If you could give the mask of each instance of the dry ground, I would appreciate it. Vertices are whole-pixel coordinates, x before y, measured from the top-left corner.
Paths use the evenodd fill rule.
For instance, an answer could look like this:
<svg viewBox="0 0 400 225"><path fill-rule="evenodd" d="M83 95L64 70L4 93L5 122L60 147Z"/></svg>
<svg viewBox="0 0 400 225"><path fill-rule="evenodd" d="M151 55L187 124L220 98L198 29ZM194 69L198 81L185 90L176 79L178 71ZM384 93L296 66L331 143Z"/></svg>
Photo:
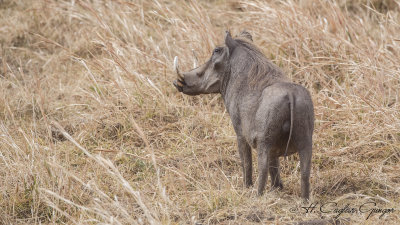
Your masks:
<svg viewBox="0 0 400 225"><path fill-rule="evenodd" d="M251 32L256 43L268 57L281 67L293 81L304 85L312 93L316 114L312 176L312 203L337 202L337 208L358 208L362 203L374 201L380 209L394 208L395 212L384 215L377 213L367 219L368 213L346 212L339 217L344 224L398 224L400 220L400 94L400 1L380 0L328 1L324 0L250 1L223 0L197 1L160 0L156 1L44 0L0 0L0 224L62 223L71 224L201 224L288 224L320 218L328 220L338 213L321 213L319 209L309 214L299 207L309 205L301 202L299 185L300 179L297 155L281 161L284 190L257 197L254 189L244 189L234 131L219 95L189 97L177 92L170 82L175 78L172 68L173 57L179 55L183 71L191 68L193 48L201 61L205 61L215 45L222 42L224 31L229 28L233 34L245 29Z"/></svg>

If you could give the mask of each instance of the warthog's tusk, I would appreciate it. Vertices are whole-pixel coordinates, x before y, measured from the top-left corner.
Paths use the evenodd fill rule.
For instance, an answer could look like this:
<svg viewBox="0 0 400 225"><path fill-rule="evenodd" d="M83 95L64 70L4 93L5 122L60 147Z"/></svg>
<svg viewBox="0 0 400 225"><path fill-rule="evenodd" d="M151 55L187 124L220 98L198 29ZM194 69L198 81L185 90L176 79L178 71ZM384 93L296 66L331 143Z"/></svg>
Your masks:
<svg viewBox="0 0 400 225"><path fill-rule="evenodd" d="M179 57L175 56L174 61L174 68L176 72L178 77L178 81L181 81L178 83L184 83L182 82L184 78L183 77L179 70L178 65L178 58Z"/></svg>
<svg viewBox="0 0 400 225"><path fill-rule="evenodd" d="M194 50L193 48L192 51L194 58L193 64L193 68L197 68L198 66L198 59Z"/></svg>

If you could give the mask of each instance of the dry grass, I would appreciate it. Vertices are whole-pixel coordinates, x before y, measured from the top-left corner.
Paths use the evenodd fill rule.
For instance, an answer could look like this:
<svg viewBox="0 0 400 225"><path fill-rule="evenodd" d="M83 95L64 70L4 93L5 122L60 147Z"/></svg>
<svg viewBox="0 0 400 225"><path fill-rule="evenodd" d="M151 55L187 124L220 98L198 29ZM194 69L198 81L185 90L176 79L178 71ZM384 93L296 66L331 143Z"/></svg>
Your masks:
<svg viewBox="0 0 400 225"><path fill-rule="evenodd" d="M187 70L191 67L192 49L196 49L201 62L206 59L215 45L222 42L224 29L230 29L234 34L244 29L251 32L256 43L268 57L285 70L293 81L305 85L313 96L316 116L312 176L312 202L337 201L342 208L348 203L355 208L366 201L375 201L380 208L395 208L395 212L381 217L377 214L366 220L367 214L344 214L340 217L353 224L399 224L400 180L400 8L399 1L374 0L334 1L312 0L262 1L127 1L123 0L103 1L0 0L0 224L56 223L79 224L195 224L247 224L261 222L265 224L284 224L324 217L331 218L336 214L292 212L290 208L304 206L299 197L299 170L297 156L281 162L285 190L258 197L253 189L243 189L241 168L237 152L235 135L220 97L216 95L191 97L179 94L171 84L175 76L171 67L174 55L180 56L182 69Z"/></svg>

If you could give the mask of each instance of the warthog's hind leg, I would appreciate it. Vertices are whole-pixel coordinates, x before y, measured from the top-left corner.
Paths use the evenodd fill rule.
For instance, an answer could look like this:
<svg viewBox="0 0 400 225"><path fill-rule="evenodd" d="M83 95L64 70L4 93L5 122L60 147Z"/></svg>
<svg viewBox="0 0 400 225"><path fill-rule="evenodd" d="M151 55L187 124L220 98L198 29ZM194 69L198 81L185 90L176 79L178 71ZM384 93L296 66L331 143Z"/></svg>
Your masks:
<svg viewBox="0 0 400 225"><path fill-rule="evenodd" d="M268 177L268 153L270 149L269 148L267 145L262 143L263 144L258 145L258 150L257 148L258 154L258 179L258 195L262 195L264 192L266 184Z"/></svg>
<svg viewBox="0 0 400 225"><path fill-rule="evenodd" d="M301 149L300 148L299 154L300 160L301 180L301 197L305 200L309 200L310 187L310 183L309 181L310 177L311 163L312 151L312 147L311 142L310 144Z"/></svg>
<svg viewBox="0 0 400 225"><path fill-rule="evenodd" d="M283 187L280 176L280 171L279 158L277 157L270 157L269 162L269 170L271 178L271 183L272 189L283 189Z"/></svg>

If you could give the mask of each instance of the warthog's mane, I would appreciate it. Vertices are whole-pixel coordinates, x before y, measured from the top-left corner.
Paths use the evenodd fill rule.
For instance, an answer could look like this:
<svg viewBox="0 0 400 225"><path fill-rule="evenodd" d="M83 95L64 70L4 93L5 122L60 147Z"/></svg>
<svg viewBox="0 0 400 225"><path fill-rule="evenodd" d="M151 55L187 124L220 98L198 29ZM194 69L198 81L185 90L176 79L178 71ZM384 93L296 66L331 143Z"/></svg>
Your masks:
<svg viewBox="0 0 400 225"><path fill-rule="evenodd" d="M237 47L241 47L247 53L247 57L243 57L244 62L245 68L242 68L242 72L248 75L247 76L250 87L264 87L272 84L279 81L286 80L285 76L281 69L274 64L268 59L266 57L256 46L248 41L241 38L238 38L234 40L237 41L238 45Z"/></svg>

